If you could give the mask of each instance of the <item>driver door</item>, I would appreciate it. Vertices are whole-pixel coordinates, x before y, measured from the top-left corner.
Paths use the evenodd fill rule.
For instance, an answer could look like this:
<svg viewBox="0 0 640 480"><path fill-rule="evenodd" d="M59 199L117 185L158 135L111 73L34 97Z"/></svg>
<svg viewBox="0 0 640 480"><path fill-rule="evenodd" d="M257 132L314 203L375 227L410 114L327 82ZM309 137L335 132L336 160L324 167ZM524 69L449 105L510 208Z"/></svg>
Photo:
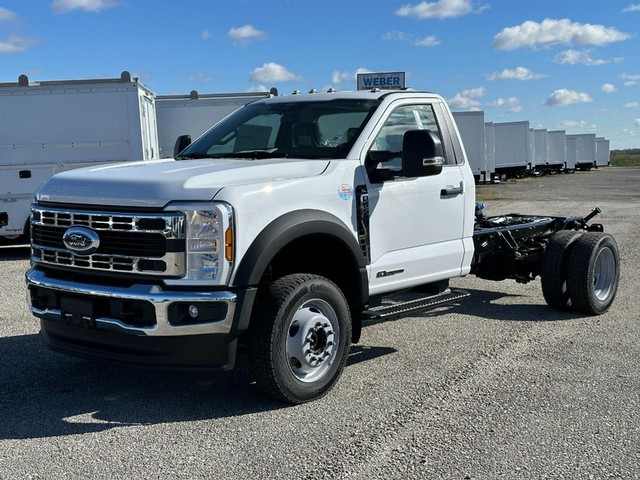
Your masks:
<svg viewBox="0 0 640 480"><path fill-rule="evenodd" d="M378 168L391 170L391 178L379 182L374 175L369 175L367 189L369 194L370 270L370 294L374 295L459 276L464 256L463 231L465 204L464 200L465 192L462 169L456 163L453 147L444 140L443 129L447 125L439 126L435 112L442 108L433 103L419 103L415 99L396 102L391 105L369 149L396 152L392 159L379 164ZM445 162L441 173L431 176L408 178L402 175L401 152L404 131L428 128L442 139ZM459 194L446 193L462 189Z"/></svg>

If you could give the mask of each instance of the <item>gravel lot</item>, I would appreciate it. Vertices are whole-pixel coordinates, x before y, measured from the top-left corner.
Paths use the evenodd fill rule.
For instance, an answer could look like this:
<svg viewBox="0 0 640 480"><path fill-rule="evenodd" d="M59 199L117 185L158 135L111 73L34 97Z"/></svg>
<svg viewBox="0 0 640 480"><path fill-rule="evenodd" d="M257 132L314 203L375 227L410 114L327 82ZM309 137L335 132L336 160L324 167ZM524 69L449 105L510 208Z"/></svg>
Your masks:
<svg viewBox="0 0 640 480"><path fill-rule="evenodd" d="M638 213L640 209L640 168L607 168L596 171L531 179L478 188L488 213L586 214L597 205L604 211L599 220L619 242L622 264L621 284L614 307L599 318L552 311L543 302L539 280L523 286L512 282L490 282L468 277L454 283L473 292L462 304L399 320L367 324L337 387L327 397L307 405L288 407L264 399L247 381L247 374L242 368L230 373L172 373L131 369L84 361L47 351L38 339L38 326L26 307L23 275L28 266L27 247L0 247L0 478L280 478L303 479L346 478L454 478L640 478L640 329L638 319L640 248Z"/></svg>

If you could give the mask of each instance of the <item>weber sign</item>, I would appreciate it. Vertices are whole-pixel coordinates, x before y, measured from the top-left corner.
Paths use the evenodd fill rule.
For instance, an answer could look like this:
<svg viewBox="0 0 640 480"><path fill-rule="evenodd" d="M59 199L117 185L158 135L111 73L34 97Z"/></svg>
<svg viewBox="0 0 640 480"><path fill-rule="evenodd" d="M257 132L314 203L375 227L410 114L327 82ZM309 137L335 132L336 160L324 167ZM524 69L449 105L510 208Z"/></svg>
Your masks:
<svg viewBox="0 0 640 480"><path fill-rule="evenodd" d="M369 90L374 88L378 88L383 90L400 89L405 88L405 72L388 72L384 73L361 73L357 74L357 90Z"/></svg>

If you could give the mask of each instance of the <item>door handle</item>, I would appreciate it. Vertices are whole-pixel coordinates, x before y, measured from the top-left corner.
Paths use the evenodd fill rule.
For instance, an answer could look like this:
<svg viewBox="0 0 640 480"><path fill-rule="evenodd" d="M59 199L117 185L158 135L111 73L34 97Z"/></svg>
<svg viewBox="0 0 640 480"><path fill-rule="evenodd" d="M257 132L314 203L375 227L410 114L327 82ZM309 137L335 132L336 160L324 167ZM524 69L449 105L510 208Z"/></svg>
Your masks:
<svg viewBox="0 0 640 480"><path fill-rule="evenodd" d="M441 188L440 195L443 196L454 196L462 194L464 191L464 184L461 180L459 187L448 186L442 189Z"/></svg>

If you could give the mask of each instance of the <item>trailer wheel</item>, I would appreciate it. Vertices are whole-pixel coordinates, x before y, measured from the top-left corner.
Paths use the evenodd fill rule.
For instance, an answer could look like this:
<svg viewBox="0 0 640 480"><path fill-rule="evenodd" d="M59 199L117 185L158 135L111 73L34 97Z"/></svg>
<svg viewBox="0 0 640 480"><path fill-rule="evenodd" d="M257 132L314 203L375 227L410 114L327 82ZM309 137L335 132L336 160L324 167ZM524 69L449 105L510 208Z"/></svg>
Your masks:
<svg viewBox="0 0 640 480"><path fill-rule="evenodd" d="M309 274L292 274L281 278L266 287L260 292L248 334L249 360L257 385L266 394L278 400L295 404L299 404L320 398L332 388L340 376L347 361L351 336L351 323L349 306L343 294L335 284L326 278Z"/></svg>
<svg viewBox="0 0 640 480"><path fill-rule="evenodd" d="M572 244L581 237L582 232L570 230L562 230L555 233L549 240L546 247L541 270L541 282L543 295L547 304L551 307L558 310L566 310L570 297L567 288L568 265Z"/></svg>
<svg viewBox="0 0 640 480"><path fill-rule="evenodd" d="M611 235L599 232L588 232L577 241L569 259L569 267L567 285L573 308L591 315L598 315L607 311L611 305L616 295L619 279L619 251L616 241Z"/></svg>

